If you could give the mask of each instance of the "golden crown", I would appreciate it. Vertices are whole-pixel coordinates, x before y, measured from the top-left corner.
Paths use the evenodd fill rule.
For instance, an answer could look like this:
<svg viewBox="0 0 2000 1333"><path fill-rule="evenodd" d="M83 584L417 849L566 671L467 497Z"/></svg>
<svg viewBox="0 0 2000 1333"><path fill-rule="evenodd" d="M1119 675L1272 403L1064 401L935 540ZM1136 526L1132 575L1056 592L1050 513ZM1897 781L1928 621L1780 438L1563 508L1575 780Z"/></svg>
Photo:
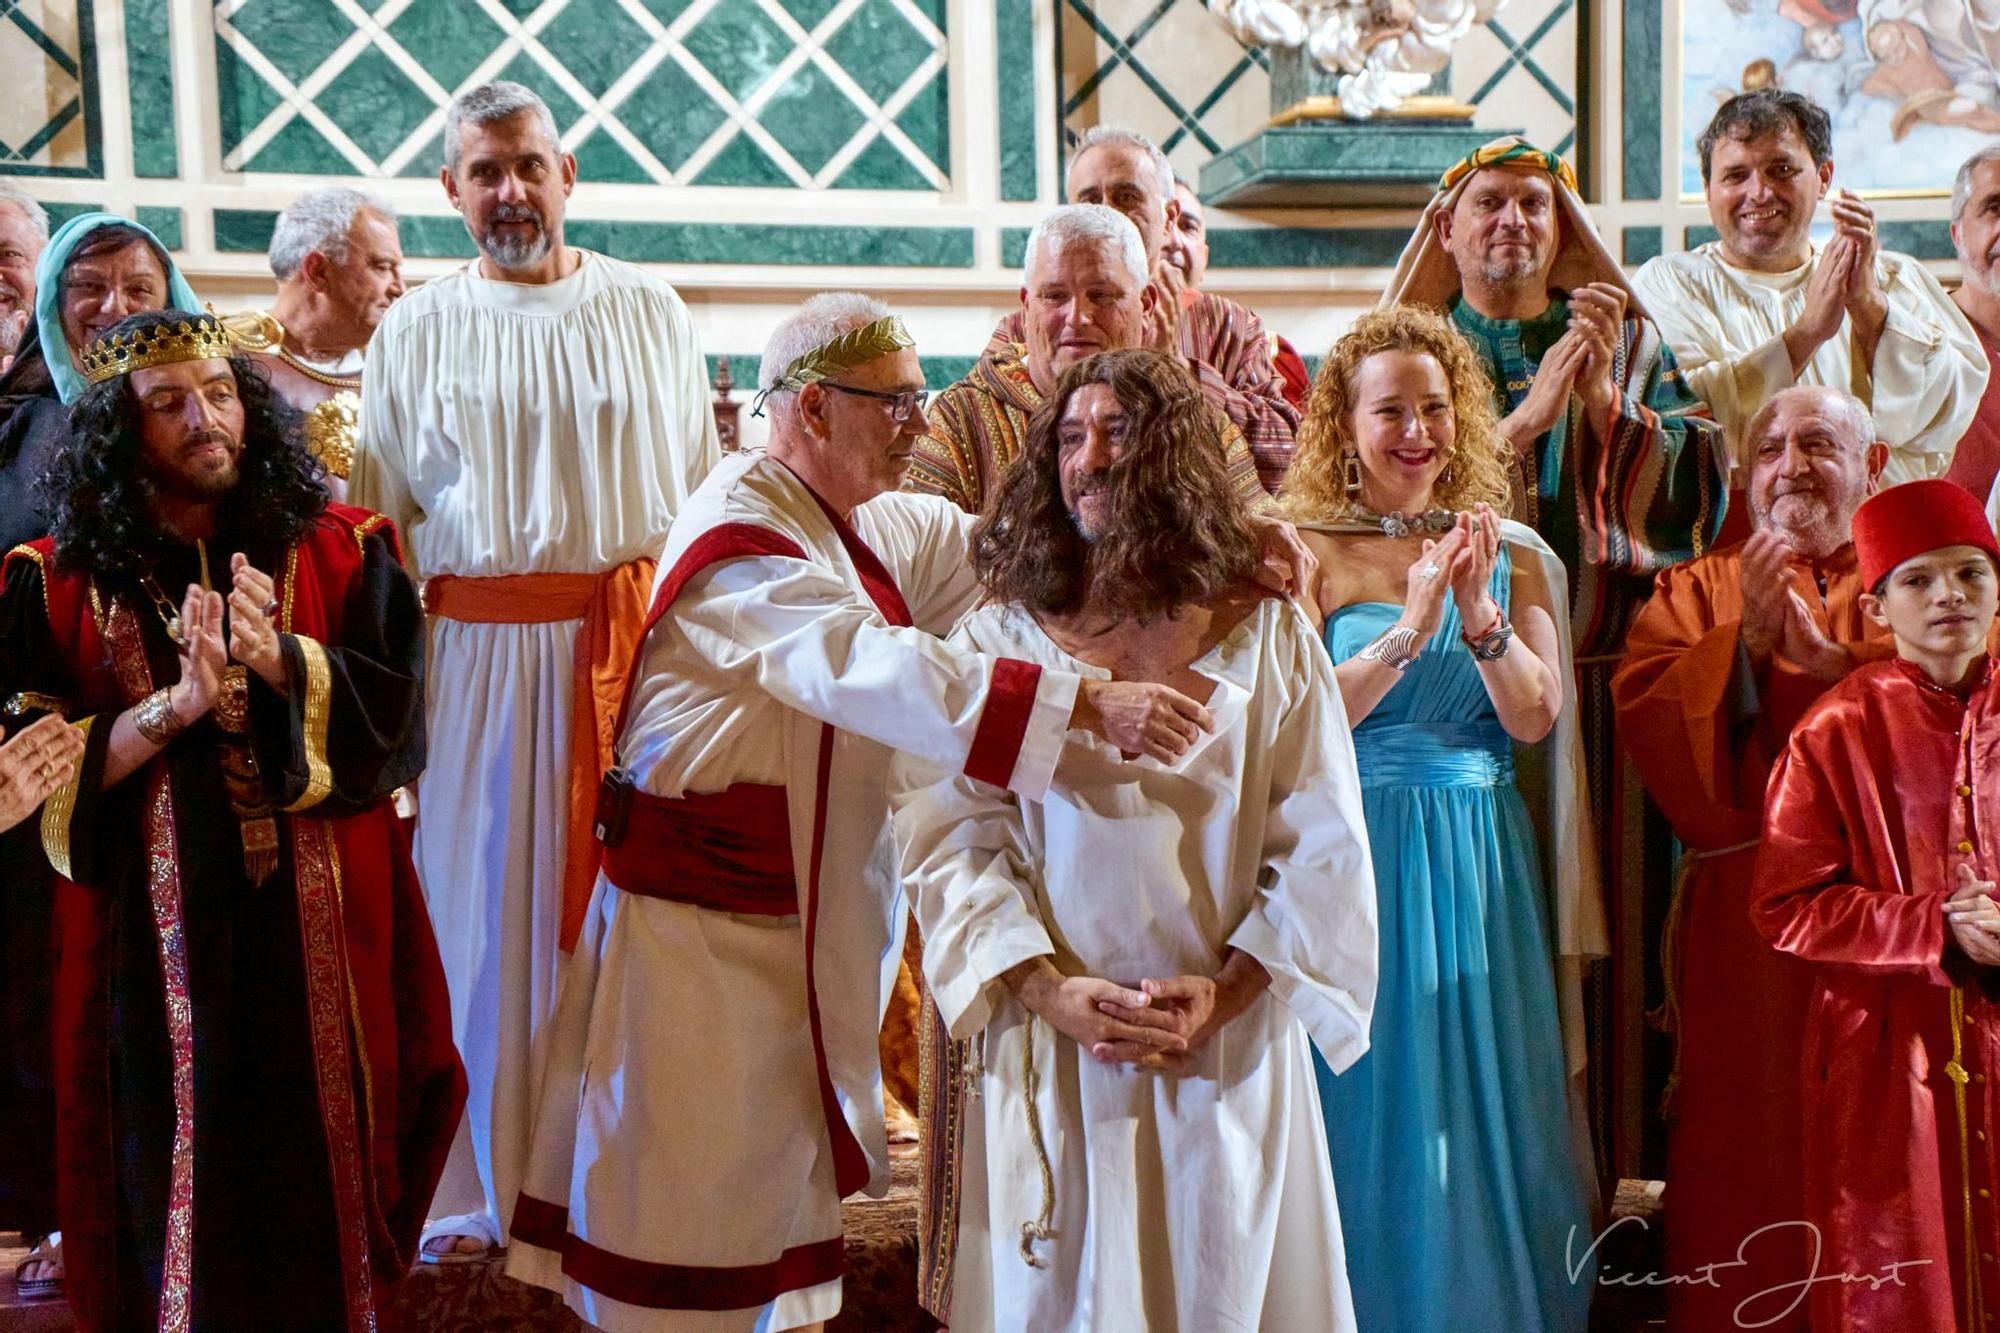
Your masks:
<svg viewBox="0 0 2000 1333"><path fill-rule="evenodd" d="M93 386L133 371L166 364L224 358L233 354L236 346L228 330L213 315L192 315L169 324L150 326L128 334L110 333L87 344L81 356L81 370L86 381Z"/></svg>

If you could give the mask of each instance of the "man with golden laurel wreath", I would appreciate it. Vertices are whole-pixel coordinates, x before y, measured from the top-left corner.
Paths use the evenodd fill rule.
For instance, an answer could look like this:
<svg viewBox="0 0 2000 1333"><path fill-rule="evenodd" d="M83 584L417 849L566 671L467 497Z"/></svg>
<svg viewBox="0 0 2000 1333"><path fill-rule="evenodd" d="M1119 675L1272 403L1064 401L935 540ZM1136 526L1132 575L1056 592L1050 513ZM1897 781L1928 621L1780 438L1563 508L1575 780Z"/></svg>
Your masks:
<svg viewBox="0 0 2000 1333"><path fill-rule="evenodd" d="M356 503L383 511L406 532L431 622L428 721L433 763L419 789L414 852L451 987L454 1034L469 1073L468 1129L454 1148L423 1250L429 1262L473 1257L502 1238L521 1180L536 1092L537 1037L555 1010L561 955L574 948L597 865L590 817L597 782L609 764L621 684L643 616L652 560L681 506L720 456L703 359L689 311L671 287L632 264L566 243L563 214L577 175L547 106L530 88L501 80L460 92L445 115L443 186L479 252L468 266L426 283L390 307L372 342L350 492Z"/></svg>
<svg viewBox="0 0 2000 1333"><path fill-rule="evenodd" d="M1169 763L1211 725L1208 710L1167 685L1102 680L950 647L938 639L977 596L966 540L972 519L945 500L896 491L925 420L926 388L911 337L879 301L847 292L812 298L768 342L758 380L773 422L767 451L727 458L689 500L670 533L619 731L622 766L607 779L597 812L604 864L553 1022L525 1189L514 1207L509 1273L561 1292L573 1310L607 1332L813 1328L841 1309L841 1197L889 1183L876 1026L904 912L886 842L888 764L900 750L1036 800L1046 791L1072 727Z"/></svg>
<svg viewBox="0 0 2000 1333"><path fill-rule="evenodd" d="M85 347L73 435L51 462L52 535L9 552L0 581L0 672L9 716L65 718L84 742L74 777L45 804L39 834L58 877L54 929L58 1203L71 1308L83 1331L374 1327L409 1264L464 1096L435 940L388 795L424 765L422 616L392 526L381 516L329 503L292 412L211 316L165 311L131 316Z"/></svg>
<svg viewBox="0 0 2000 1333"><path fill-rule="evenodd" d="M224 320L238 348L256 358L281 396L305 415L306 444L327 469L329 492L343 500L358 432L364 350L385 312L405 292L396 213L387 203L368 193L345 186L329 186L300 195L276 220L267 259L278 284L278 297L269 310L245 311Z"/></svg>

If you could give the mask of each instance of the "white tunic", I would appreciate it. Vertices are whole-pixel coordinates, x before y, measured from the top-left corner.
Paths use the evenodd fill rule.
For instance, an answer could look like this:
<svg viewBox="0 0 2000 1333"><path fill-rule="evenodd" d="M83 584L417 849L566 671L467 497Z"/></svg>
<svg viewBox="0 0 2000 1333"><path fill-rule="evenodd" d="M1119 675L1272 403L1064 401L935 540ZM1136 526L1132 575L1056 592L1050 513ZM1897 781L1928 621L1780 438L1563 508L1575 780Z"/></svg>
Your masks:
<svg viewBox="0 0 2000 1333"><path fill-rule="evenodd" d="M371 343L350 498L395 518L421 576L600 572L658 551L673 516L719 457L704 364L687 311L671 288L627 263L584 251L576 273L546 286L488 281L471 266L420 287L390 307ZM533 1103L530 1045L555 1004L562 871L567 841L573 654L579 623L473 624L433 618L429 642L428 765L420 785L414 853L450 984L454 1034L469 1077L467 1114L478 1184L448 1175L438 1192L441 1212L483 1204L502 1236L519 1183Z"/></svg>
<svg viewBox="0 0 2000 1333"><path fill-rule="evenodd" d="M1150 1333L1353 1328L1341 1233L1308 1035L1337 1072L1364 1053L1377 979L1377 904L1352 739L1328 657L1293 603L1269 598L1193 667L1217 683L1209 704L1217 727L1171 768L1075 737L1039 805L915 760L900 759L893 790L896 834L925 942L924 969L952 1037L974 1040L951 1317L954 1333L985 1328ZM1253 956L1271 973L1271 988L1195 1053L1190 1070L1169 1075L1104 1064L1026 1010L1000 977L1017 963L1048 954L1062 972L1121 981L1217 972L1231 946ZM954 643L1103 677L1056 646L1023 610L984 606L962 623ZM1039 1219L1045 1196L1026 1104L1032 1094L1052 1181L1051 1238L1033 1246L1046 1268L1023 1262L1021 1225Z"/></svg>
<svg viewBox="0 0 2000 1333"><path fill-rule="evenodd" d="M619 755L644 791L661 796L718 792L742 782L785 786L801 916L753 918L619 891L602 879L553 1024L526 1194L567 1209L566 1234L535 1245L516 1228L509 1273L558 1291L582 1317L608 1331L785 1329L831 1317L839 1308L839 1277L786 1285L840 1237L839 1202L808 1024L802 916L813 888L813 831L824 828L813 974L830 1073L844 1118L868 1159L871 1191L886 1189L888 1164L877 1040L888 986L900 957L898 898L885 804L892 745L957 768L1007 705L1027 711L1010 781L1031 797L1045 791L1062 747L1080 678L1052 669L1002 701L993 659L948 648L939 638L976 594L965 551L970 518L937 497L885 494L855 511L852 527L892 574L916 625L897 629L885 622L827 514L783 464L746 454L720 464L676 523L661 562L663 578L702 534L742 524L789 538L805 556L729 556L692 578L648 638ZM602 1252L618 1256L630 1281L579 1282ZM662 1310L719 1291L752 1294L735 1308ZM828 781L820 782L820 746L832 734ZM652 1280L650 1303L619 1298Z"/></svg>
<svg viewBox="0 0 2000 1333"><path fill-rule="evenodd" d="M1725 263L1719 242L1709 242L1689 252L1655 257L1639 269L1632 282L1670 344L1691 387L1708 403L1727 433L1738 468L1747 468L1741 434L1757 410L1776 393L1795 384L1831 386L1857 395L1874 415L1878 435L1891 449L1884 483L1941 475L1976 412L1989 369L1976 333L1930 272L1913 257L1885 250L1878 254L1877 275L1889 308L1872 366L1858 378L1853 365L1851 321L1845 320L1795 377L1782 335L1804 310L1807 288L1822 254L1816 248L1804 265L1784 273L1764 273Z"/></svg>

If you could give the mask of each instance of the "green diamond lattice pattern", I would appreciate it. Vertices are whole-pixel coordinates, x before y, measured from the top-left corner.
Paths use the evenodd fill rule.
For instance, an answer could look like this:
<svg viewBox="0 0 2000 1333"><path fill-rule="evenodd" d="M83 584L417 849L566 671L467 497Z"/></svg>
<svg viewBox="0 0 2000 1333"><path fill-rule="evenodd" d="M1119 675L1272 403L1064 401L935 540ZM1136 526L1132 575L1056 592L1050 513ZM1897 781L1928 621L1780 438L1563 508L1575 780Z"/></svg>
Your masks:
<svg viewBox="0 0 2000 1333"><path fill-rule="evenodd" d="M1158 143L1181 174L1192 180L1203 162L1251 137L1270 119L1268 63L1262 50L1242 46L1197 0L1059 0L1058 62L1063 88L1061 158L1078 134L1096 124L1114 124L1136 129ZM1576 0L1507 0L1490 24L1475 27L1453 52L1451 92L1476 108L1474 124L1525 130L1530 139L1567 154L1574 145L1577 62Z"/></svg>
<svg viewBox="0 0 2000 1333"><path fill-rule="evenodd" d="M386 177L435 171L446 106L456 92L500 76L527 83L548 101L585 180L793 188L942 190L949 187L947 45L943 7L924 0L312 0L214 0L224 167L231 171L332 173Z"/></svg>
<svg viewBox="0 0 2000 1333"><path fill-rule="evenodd" d="M0 170L11 174L102 175L96 126L94 51L89 8L75 0L0 0L0 69L8 72L0 87Z"/></svg>

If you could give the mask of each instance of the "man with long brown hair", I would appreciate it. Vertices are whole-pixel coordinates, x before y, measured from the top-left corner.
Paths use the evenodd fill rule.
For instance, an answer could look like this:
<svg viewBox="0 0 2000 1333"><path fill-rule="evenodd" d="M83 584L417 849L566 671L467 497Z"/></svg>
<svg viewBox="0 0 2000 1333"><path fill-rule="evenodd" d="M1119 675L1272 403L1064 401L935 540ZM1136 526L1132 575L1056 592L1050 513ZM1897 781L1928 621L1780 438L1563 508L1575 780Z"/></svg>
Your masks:
<svg viewBox="0 0 2000 1333"><path fill-rule="evenodd" d="M931 1140L921 1297L954 1328L1353 1328L1340 1228L1307 1038L1340 1070L1366 1050L1376 979L1376 912L1354 752L1329 662L1300 609L1253 584L1259 549L1244 502L1226 485L1215 420L1188 374L1157 352L1133 350L1098 354L1069 369L1031 424L1026 449L973 533L973 562L990 600L960 623L956 644L1090 677L1155 682L1206 702L1216 727L1173 763L1124 759L1115 747L1075 736L1039 802L925 760L901 758L894 792L897 841L925 940L924 965L942 1020L964 1052L925 1106Z"/></svg>

